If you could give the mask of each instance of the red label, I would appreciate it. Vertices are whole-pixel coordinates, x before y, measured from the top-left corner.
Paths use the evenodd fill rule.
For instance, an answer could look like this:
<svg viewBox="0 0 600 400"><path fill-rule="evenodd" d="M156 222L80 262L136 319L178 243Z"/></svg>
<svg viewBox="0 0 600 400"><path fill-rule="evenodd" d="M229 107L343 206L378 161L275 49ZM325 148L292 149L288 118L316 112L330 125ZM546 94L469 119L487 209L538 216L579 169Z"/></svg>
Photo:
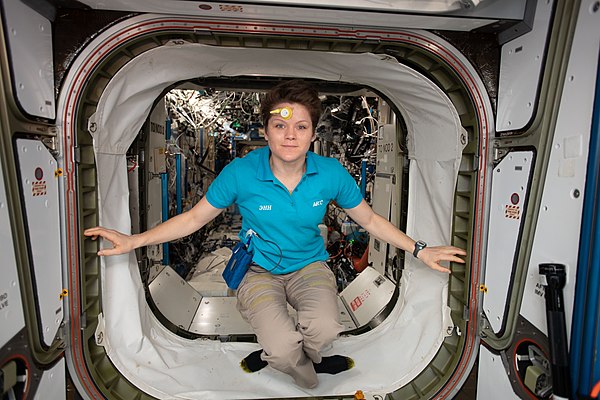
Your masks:
<svg viewBox="0 0 600 400"><path fill-rule="evenodd" d="M356 311L362 304L362 299L361 301L360 297L356 297L351 303L351 305L352 311Z"/></svg>

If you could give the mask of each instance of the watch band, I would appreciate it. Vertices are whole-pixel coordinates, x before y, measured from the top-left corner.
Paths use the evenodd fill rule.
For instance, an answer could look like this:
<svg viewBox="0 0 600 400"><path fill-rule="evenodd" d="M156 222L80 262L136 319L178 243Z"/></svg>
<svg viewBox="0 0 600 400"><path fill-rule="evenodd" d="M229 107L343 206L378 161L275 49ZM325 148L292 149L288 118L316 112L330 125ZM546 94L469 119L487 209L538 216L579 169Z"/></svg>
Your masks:
<svg viewBox="0 0 600 400"><path fill-rule="evenodd" d="M427 243L421 240L417 240L415 244L415 247L412 254L415 258L419 258L417 256L420 251L426 247L427 247Z"/></svg>

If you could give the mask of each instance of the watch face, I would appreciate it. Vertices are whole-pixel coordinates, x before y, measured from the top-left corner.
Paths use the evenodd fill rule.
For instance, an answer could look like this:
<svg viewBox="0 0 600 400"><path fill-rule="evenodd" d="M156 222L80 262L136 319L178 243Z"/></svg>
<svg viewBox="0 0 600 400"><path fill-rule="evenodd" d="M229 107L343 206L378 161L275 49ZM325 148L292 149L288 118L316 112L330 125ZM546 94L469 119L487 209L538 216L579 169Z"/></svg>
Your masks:
<svg viewBox="0 0 600 400"><path fill-rule="evenodd" d="M422 241L423 240L418 240L415 244L415 248L413 252L413 256L416 257L420 250L421 250L427 246L426 242Z"/></svg>

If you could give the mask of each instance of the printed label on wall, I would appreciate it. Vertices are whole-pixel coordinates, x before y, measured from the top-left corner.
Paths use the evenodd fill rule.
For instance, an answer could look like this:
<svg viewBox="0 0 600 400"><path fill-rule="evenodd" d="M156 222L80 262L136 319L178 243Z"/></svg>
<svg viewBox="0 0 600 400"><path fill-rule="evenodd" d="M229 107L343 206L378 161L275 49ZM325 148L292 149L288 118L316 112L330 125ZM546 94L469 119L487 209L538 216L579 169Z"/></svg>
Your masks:
<svg viewBox="0 0 600 400"><path fill-rule="evenodd" d="M520 207L516 205L505 205L505 217L509 219L519 219L520 217Z"/></svg>

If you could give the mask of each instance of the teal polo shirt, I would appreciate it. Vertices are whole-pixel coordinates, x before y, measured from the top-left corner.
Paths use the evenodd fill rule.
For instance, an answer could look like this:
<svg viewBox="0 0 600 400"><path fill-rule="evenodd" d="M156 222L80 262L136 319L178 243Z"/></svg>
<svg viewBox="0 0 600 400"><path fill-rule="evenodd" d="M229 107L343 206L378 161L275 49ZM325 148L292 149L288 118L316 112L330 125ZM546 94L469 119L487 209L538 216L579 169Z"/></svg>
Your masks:
<svg viewBox="0 0 600 400"><path fill-rule="evenodd" d="M320 156L312 152L308 152L306 158L306 171L299 183L292 193L273 175L269 164L270 150L267 146L248 153L244 158L237 158L227 165L209 187L206 198L211 205L217 208L225 208L235 203L239 208L242 218L242 229L238 235L243 240L247 231L251 229L258 233L259 237L252 237L250 249L253 253L253 262L275 274L284 274L296 271L315 261L326 261L328 257L318 226L322 221L329 202L333 200L342 208L353 208L359 205L362 199L357 183L337 159Z"/></svg>

